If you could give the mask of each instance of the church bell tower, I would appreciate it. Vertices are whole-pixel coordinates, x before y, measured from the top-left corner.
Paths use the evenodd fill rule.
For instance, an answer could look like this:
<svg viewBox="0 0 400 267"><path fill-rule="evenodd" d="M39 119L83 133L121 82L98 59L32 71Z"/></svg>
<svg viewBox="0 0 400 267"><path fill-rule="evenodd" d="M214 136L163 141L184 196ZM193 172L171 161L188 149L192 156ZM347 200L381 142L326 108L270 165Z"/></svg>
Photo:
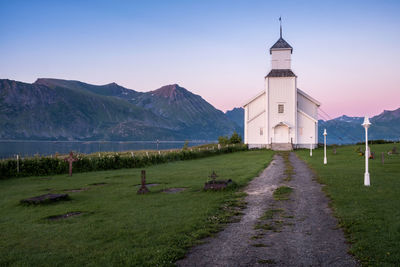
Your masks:
<svg viewBox="0 0 400 267"><path fill-rule="evenodd" d="M291 56L294 49L282 38L282 25L280 25L280 37L274 45L269 50L271 57L271 70L265 78L266 92L266 111L267 109L266 123L268 131L268 138L267 143L273 147L276 144L291 144L296 143L297 137L296 125L297 119L297 105L296 76L291 69Z"/></svg>

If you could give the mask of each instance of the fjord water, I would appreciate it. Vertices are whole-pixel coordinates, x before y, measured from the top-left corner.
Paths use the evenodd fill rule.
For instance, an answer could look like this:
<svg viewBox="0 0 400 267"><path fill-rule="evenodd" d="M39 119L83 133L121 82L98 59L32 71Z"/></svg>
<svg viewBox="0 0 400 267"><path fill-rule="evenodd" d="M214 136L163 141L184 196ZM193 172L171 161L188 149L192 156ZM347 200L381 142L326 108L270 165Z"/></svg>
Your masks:
<svg viewBox="0 0 400 267"><path fill-rule="evenodd" d="M16 157L17 153L21 157L25 157L37 155L44 155L42 156L53 155L56 153L62 154L66 154L72 151L87 154L97 152L114 152L136 150L156 150L175 149L182 148L185 142L186 141L159 141L157 144L157 141L125 141L121 142L117 141L0 141L0 159ZM189 141L188 146L194 146L207 143L211 143L214 141Z"/></svg>

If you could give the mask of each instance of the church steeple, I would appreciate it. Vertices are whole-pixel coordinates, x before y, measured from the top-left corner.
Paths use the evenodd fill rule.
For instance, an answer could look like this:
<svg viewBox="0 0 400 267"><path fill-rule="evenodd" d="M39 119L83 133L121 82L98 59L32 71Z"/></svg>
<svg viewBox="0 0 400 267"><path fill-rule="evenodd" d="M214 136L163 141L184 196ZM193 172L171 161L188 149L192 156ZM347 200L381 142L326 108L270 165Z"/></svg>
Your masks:
<svg viewBox="0 0 400 267"><path fill-rule="evenodd" d="M279 17L280 25L280 37L276 43L270 48L270 54L272 54L272 50L281 50L290 49L291 54L293 50L293 48L283 39L282 34L282 22L281 17Z"/></svg>
<svg viewBox="0 0 400 267"><path fill-rule="evenodd" d="M290 70L291 68L291 55L293 51L293 49L282 37L282 22L281 17L279 18L280 24L280 37L276 43L270 48L271 60L271 69L274 70L284 70L282 69Z"/></svg>

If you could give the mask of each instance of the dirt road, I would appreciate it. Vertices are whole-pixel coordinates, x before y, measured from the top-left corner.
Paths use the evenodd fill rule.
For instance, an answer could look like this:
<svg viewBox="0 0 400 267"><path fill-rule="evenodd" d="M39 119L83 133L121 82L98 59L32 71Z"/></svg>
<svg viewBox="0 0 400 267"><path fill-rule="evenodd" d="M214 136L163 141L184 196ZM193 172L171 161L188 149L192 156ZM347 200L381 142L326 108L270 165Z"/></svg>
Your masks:
<svg viewBox="0 0 400 267"><path fill-rule="evenodd" d="M343 233L337 226L337 220L333 217L328 204L328 200L321 190L321 185L315 181L312 171L292 152L286 160L280 155L276 155L270 165L256 178L252 180L245 190L248 195L246 199L247 207L243 212L244 214L239 222L229 224L226 228L215 236L206 239L204 244L192 248L185 258L175 263L179 266L255 266L259 265L284 266L356 266L357 262L347 253L348 247L345 241ZM273 196L274 189L283 186L287 186L293 189L287 200L275 200ZM285 171L291 166L295 172L290 176Z"/></svg>

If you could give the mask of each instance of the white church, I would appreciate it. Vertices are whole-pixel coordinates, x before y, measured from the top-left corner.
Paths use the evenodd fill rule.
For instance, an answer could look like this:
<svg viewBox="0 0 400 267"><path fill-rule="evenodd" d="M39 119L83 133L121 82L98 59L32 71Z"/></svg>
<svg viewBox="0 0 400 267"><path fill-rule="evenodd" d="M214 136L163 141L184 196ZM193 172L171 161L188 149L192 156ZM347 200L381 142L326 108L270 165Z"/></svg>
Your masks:
<svg viewBox="0 0 400 267"><path fill-rule="evenodd" d="M278 150L290 150L294 148L305 148L316 147L318 143L318 107L322 104L303 91L297 88L297 77L291 69L291 56L293 49L282 37L282 27L280 27L280 39L270 48L271 60L271 69L265 78L265 89L242 106L245 108L244 129L244 142L251 148L268 148Z"/></svg>

